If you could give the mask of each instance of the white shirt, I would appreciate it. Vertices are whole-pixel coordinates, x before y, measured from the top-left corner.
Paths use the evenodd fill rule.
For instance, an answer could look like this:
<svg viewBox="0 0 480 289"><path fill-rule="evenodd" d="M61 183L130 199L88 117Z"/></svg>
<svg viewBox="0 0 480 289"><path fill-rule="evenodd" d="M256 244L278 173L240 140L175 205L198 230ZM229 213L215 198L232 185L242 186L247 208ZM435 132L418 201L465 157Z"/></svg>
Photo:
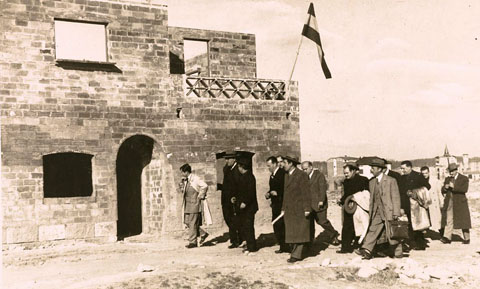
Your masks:
<svg viewBox="0 0 480 289"><path fill-rule="evenodd" d="M381 173L376 177L379 183L380 183L382 179L384 174L382 173Z"/></svg>
<svg viewBox="0 0 480 289"><path fill-rule="evenodd" d="M272 174L273 177L279 169L278 165L277 167Z"/></svg>
<svg viewBox="0 0 480 289"><path fill-rule="evenodd" d="M232 165L231 170L235 169L233 168L238 164L236 162Z"/></svg>
<svg viewBox="0 0 480 289"><path fill-rule="evenodd" d="M295 170L295 168L293 168L289 173L289 175L292 175Z"/></svg>
<svg viewBox="0 0 480 289"><path fill-rule="evenodd" d="M313 169L309 175L309 178L310 180L313 175L314 170Z"/></svg>

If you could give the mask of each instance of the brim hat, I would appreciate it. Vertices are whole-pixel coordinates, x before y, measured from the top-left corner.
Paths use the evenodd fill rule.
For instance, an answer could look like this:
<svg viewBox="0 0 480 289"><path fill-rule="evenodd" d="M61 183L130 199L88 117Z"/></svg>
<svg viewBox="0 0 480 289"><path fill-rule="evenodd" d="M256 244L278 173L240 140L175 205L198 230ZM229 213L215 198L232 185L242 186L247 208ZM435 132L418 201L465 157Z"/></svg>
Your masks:
<svg viewBox="0 0 480 289"><path fill-rule="evenodd" d="M249 164L249 160L245 158L241 158L237 160L237 163L240 164L244 166L248 166Z"/></svg>
<svg viewBox="0 0 480 289"><path fill-rule="evenodd" d="M346 213L350 214L354 214L357 208L357 204L353 199L354 196L353 195L349 195L345 200L343 207Z"/></svg>
<svg viewBox="0 0 480 289"><path fill-rule="evenodd" d="M448 167L448 171L451 172L455 170L458 170L458 165L455 163L451 163L453 164L449 164Z"/></svg>
<svg viewBox="0 0 480 289"><path fill-rule="evenodd" d="M237 154L236 153L235 151L226 151L223 156L226 159L231 158L235 158Z"/></svg>
<svg viewBox="0 0 480 289"><path fill-rule="evenodd" d="M372 158L372 160L371 160L369 165L372 167L377 167L384 168L386 167L385 162L385 160L380 158Z"/></svg>
<svg viewBox="0 0 480 289"><path fill-rule="evenodd" d="M284 160L288 160L297 165L298 164L300 164L299 160L297 160L299 159L294 157L288 156L284 156L283 158Z"/></svg>

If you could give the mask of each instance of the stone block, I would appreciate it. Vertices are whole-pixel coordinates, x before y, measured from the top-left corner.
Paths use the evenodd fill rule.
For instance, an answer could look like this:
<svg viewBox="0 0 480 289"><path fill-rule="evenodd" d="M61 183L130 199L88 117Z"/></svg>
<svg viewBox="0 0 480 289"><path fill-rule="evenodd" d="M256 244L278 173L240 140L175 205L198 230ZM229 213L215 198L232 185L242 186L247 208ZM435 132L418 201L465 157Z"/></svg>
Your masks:
<svg viewBox="0 0 480 289"><path fill-rule="evenodd" d="M71 224L66 224L66 239L76 239L93 238L94 236L94 225L90 223L69 223Z"/></svg>
<svg viewBox="0 0 480 289"><path fill-rule="evenodd" d="M114 236L116 235L116 222L103 222L99 223L96 223L95 226L95 237L99 237Z"/></svg>
<svg viewBox="0 0 480 289"><path fill-rule="evenodd" d="M24 225L20 227L12 227L6 228L6 230L4 234L6 237L6 243L11 244L11 243L34 242L38 240L38 229L36 225Z"/></svg>
<svg viewBox="0 0 480 289"><path fill-rule="evenodd" d="M66 225L63 224L59 225L48 225L40 226L38 232L39 230L39 241L59 240L64 239L65 239L65 226Z"/></svg>

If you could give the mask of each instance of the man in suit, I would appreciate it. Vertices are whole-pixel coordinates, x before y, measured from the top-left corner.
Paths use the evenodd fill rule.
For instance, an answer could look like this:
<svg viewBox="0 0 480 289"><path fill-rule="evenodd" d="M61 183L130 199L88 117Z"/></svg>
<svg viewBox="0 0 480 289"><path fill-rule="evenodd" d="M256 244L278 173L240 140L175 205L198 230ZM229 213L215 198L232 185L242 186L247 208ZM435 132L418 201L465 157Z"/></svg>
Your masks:
<svg viewBox="0 0 480 289"><path fill-rule="evenodd" d="M412 168L412 163L407 160L401 162L401 168L402 174L399 185L401 200L401 207L406 214L409 222L409 236L410 246L415 250L425 250L426 246L426 241L424 238L422 231L413 231L411 219L410 198L409 196L412 191L419 188L424 187L428 190L430 190L431 186L427 180L418 172L414 171Z"/></svg>
<svg viewBox="0 0 480 289"><path fill-rule="evenodd" d="M223 216L226 223L229 229L230 243L229 248L235 248L239 246L241 241L242 241L239 232L238 224L236 216L236 209L231 201L232 197L235 196L237 191L240 177L240 172L239 172L236 160L236 153L232 151L225 152L224 158L226 159L226 164L223 170L224 177L223 182L221 200Z"/></svg>
<svg viewBox="0 0 480 289"><path fill-rule="evenodd" d="M439 232L442 237L443 235L443 231L441 228L441 223L442 215L441 213L443 205L444 199L441 193L441 182L436 178L430 176L430 172L428 166L423 166L420 170L423 176L429 183L431 187L429 191L431 203L428 207L428 209L431 225L430 229L434 230Z"/></svg>
<svg viewBox="0 0 480 289"><path fill-rule="evenodd" d="M306 244L310 243L310 224L309 217L311 210L310 194L308 182L309 182L307 174L295 167L299 164L298 159L288 156L284 156L284 167L286 172L285 176L284 191L284 197L282 207L282 212L284 213L285 231L285 241L287 244L291 244L292 248L290 258L286 262L293 263L303 259L303 252Z"/></svg>
<svg viewBox="0 0 480 289"><path fill-rule="evenodd" d="M365 190L369 190L369 179L358 174L358 167L352 163L344 166L344 170L345 180L343 184L344 189L344 193L339 202L339 204L343 206L345 202L346 198L354 194ZM348 213L343 209L343 224L342 228L341 249L336 252L340 254L349 253L353 252L353 248L352 243L355 238L355 231L353 218L353 214Z"/></svg>
<svg viewBox="0 0 480 289"><path fill-rule="evenodd" d="M371 259L373 256L373 250L378 240L385 234L388 241L394 250L394 257L399 258L403 257L402 246L398 241L392 240L389 231L389 221L397 219L400 215L401 204L400 203L400 197L397 183L395 179L384 174L385 162L379 158L373 158L370 164L371 171L374 176L369 182L370 197L369 216L370 221L368 230L361 248L354 251L365 259Z"/></svg>
<svg viewBox="0 0 480 289"><path fill-rule="evenodd" d="M309 179L309 183L311 198L311 208L312 212L310 216L311 220L311 230L310 230L312 242L315 237L315 222L321 226L328 235L328 239L332 245L337 246L341 244L338 239L339 233L334 228L329 220L328 221L327 215L328 201L326 192L328 187L325 176L319 171L313 169L313 164L309 161L304 161L301 166L303 171L307 173Z"/></svg>
<svg viewBox="0 0 480 289"><path fill-rule="evenodd" d="M245 159L239 159L238 164L238 169L241 174L239 180L237 194L232 197L232 203L235 205L238 212L238 216L240 223L240 229L242 237L245 238L247 248L243 250L243 252L250 255L257 250L255 235L254 224L255 214L258 210L258 206L256 190L256 180L249 168L249 162Z"/></svg>
<svg viewBox="0 0 480 289"><path fill-rule="evenodd" d="M201 204L201 200L205 199L208 185L196 175L192 173L191 167L189 164L185 164L180 167L180 171L182 175L182 184L181 184L183 195L184 222L188 229L188 240L189 242L186 246L186 248L192 248L197 247L197 237L200 237L200 245L204 242L208 235L207 232L200 228L202 221L201 215L202 209Z"/></svg>
<svg viewBox="0 0 480 289"><path fill-rule="evenodd" d="M272 156L267 159L266 163L269 170L271 174L269 180L269 191L265 194L265 198L271 200L272 216L272 221L276 219L281 213L283 198L284 191L284 187L285 171L281 168L280 168L276 157ZM288 245L285 244L285 226L283 218L282 218L273 225L274 233L280 248L274 252L277 254L290 251Z"/></svg>
<svg viewBox="0 0 480 289"><path fill-rule="evenodd" d="M462 229L464 238L463 243L468 245L470 242L470 237L469 230L471 227L471 221L468 203L468 201L465 194L468 192L469 181L468 177L458 173L458 165L453 163L448 166L450 177L447 177L442 188L442 193L445 194L444 209L445 212L442 217L442 227L444 227L444 233L441 239L442 243L447 244L451 243L451 240L453 229Z"/></svg>

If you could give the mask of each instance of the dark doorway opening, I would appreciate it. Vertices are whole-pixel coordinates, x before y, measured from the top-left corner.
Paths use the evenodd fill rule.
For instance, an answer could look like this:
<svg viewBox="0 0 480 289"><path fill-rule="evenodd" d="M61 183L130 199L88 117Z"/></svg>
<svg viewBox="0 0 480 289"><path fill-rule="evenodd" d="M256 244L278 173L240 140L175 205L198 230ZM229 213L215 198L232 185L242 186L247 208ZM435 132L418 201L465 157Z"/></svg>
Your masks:
<svg viewBox="0 0 480 289"><path fill-rule="evenodd" d="M137 235L142 233L142 174L143 168L149 164L152 158L152 153L154 144L154 140L149 137L141 135L136 135L129 138L123 142L119 149L116 162L117 188L117 206L118 210L117 233L118 240L122 240L126 237Z"/></svg>

